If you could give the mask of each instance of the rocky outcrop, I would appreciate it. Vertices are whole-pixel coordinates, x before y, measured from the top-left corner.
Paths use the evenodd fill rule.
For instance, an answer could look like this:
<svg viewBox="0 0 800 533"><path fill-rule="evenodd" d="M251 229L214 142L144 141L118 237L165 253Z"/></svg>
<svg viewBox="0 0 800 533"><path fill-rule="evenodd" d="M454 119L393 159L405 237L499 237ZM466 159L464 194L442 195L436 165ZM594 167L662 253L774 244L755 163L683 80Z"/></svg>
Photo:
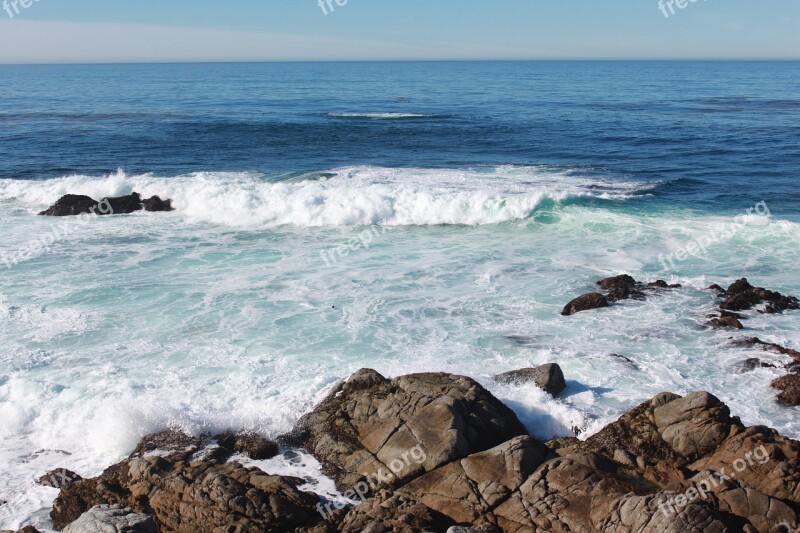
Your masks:
<svg viewBox="0 0 800 533"><path fill-rule="evenodd" d="M87 196L69 194L62 197L52 206L46 210L39 213L40 216L54 216L59 217L86 214L104 215L127 214L143 210L150 211L173 211L172 200L163 200L157 195L143 201L138 192L134 192L129 195L118 197L107 197L97 201Z"/></svg>
<svg viewBox="0 0 800 533"><path fill-rule="evenodd" d="M64 528L63 533L158 533L155 521L149 514L135 513L130 509L117 505L99 505L92 508L75 521Z"/></svg>
<svg viewBox="0 0 800 533"><path fill-rule="evenodd" d="M415 533L427 531L432 532L439 532L444 531L455 522L450 519L426 506L418 501L404 494L394 494L388 490L381 490L373 498L356 506L345 515L338 527L332 530L344 533L381 532Z"/></svg>
<svg viewBox="0 0 800 533"><path fill-rule="evenodd" d="M740 311L749 310L761 304L766 304L762 312L771 314L782 313L787 310L795 310L800 309L800 302L797 298L783 295L777 292L771 291L761 287L753 287L745 277L731 284L721 295L723 301L720 305L720 309L724 311Z"/></svg>
<svg viewBox="0 0 800 533"><path fill-rule="evenodd" d="M595 292L582 295L569 303L563 308L561 315L570 316L582 311L606 307L611 303L629 299L645 300L647 291L661 291L665 289L672 289L681 288L680 284L669 284L663 280L659 280L646 284L639 282L629 275L625 274L599 280L597 284L605 294Z"/></svg>
<svg viewBox="0 0 800 533"><path fill-rule="evenodd" d="M229 436L214 438L191 437L177 432L164 432L144 438L128 459L111 467L96 478L77 481L64 486L54 503L51 517L56 528L61 529L78 519L93 507L104 504L119 505L135 512L152 515L160 531L183 532L235 528L239 531L292 531L297 527L322 521L316 509L320 498L297 489L305 482L299 479L268 475L255 468L247 468L236 462L225 462L235 451L236 439Z"/></svg>
<svg viewBox="0 0 800 533"><path fill-rule="evenodd" d="M490 450L472 455L462 460L453 462L418 478L401 488L398 492L409 496L458 523L474 523L491 511L518 489L538 467L554 454L542 443L531 437L518 437Z"/></svg>
<svg viewBox="0 0 800 533"><path fill-rule="evenodd" d="M723 316L718 318L714 318L707 324L711 327L717 329L734 329L739 330L744 328L743 324L737 318L730 316Z"/></svg>
<svg viewBox="0 0 800 533"><path fill-rule="evenodd" d="M566 384L563 372L558 364L550 363L534 368L528 368L511 371L495 376L494 380L500 383L509 384L521 385L530 383L544 390L553 396L557 396L566 388Z"/></svg>
<svg viewBox="0 0 800 533"><path fill-rule="evenodd" d="M323 402L299 421L293 432L294 440L299 442L325 466L325 470L344 491L368 477L372 486L382 488L394 487L450 462L490 448L527 432L514 413L471 378L442 374L415 374L389 380L372 370L364 369L337 385Z"/></svg>
<svg viewBox="0 0 800 533"><path fill-rule="evenodd" d="M152 517L160 532L219 531L295 531L300 533L435 532L464 528L480 533L545 531L552 532L719 532L738 531L773 533L778 524L800 523L800 444L762 426L745 427L717 397L703 391L682 396L662 392L587 439L563 438L544 443L526 434L514 415L472 379L445 374L417 374L389 380L372 370L361 370L335 387L326 399L300 422L291 438L304 444L335 477L346 497L357 501L353 506L332 505L298 489L303 480L272 475L228 460L237 447L235 435L206 439L168 432L145 437L130 458L93 479L65 484L54 505L53 520L61 528L97 505L112 504ZM402 468L391 467L399 458ZM242 447L251 440L239 439Z"/></svg>
<svg viewBox="0 0 800 533"><path fill-rule="evenodd" d="M597 293L588 293L576 298L567 304L562 310L561 315L566 316L570 316L580 312L595 309L609 307L609 300L603 294Z"/></svg>
<svg viewBox="0 0 800 533"><path fill-rule="evenodd" d="M792 407L800 405L800 375L794 374L786 374L788 375L776 379L771 384L772 387L780 391L777 397L777 401L783 405Z"/></svg>
<svg viewBox="0 0 800 533"><path fill-rule="evenodd" d="M65 216L71 216L83 214L95 214L97 208L98 202L90 197L82 195L76 195L68 194L60 198L56 203L46 210L39 213L40 216L54 216L58 217Z"/></svg>

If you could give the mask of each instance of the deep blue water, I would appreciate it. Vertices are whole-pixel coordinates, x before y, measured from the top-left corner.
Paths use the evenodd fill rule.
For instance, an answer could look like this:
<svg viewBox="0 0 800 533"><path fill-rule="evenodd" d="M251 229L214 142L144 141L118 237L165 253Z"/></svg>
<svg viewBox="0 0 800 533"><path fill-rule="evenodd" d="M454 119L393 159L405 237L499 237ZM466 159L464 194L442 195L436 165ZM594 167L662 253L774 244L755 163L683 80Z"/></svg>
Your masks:
<svg viewBox="0 0 800 533"><path fill-rule="evenodd" d="M653 202L729 213L762 200L783 217L800 214L800 62L466 62L446 63L179 64L154 65L0 66L0 178L39 179L73 174L104 175L122 168L130 175L151 172L165 177L195 171L253 171L277 177L352 165L447 168L509 164L575 166L626 179L666 182L655 191L655 197L629 207L649 208ZM374 113L421 115L383 119L353 115Z"/></svg>

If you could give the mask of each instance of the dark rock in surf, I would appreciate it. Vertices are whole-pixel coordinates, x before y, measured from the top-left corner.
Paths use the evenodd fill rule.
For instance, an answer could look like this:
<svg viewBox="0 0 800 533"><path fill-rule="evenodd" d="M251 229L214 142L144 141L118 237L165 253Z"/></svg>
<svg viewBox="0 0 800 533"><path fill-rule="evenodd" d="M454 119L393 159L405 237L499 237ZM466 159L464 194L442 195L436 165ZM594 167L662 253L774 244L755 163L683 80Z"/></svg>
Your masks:
<svg viewBox="0 0 800 533"><path fill-rule="evenodd" d="M102 199L99 204L99 208L102 214L128 214L142 210L143 207L141 198L139 193L134 192L129 195L118 197L107 197Z"/></svg>
<svg viewBox="0 0 800 533"><path fill-rule="evenodd" d="M578 297L567 304L562 310L561 315L566 316L570 316L583 311L594 309L609 307L609 301L607 297L599 293L589 293Z"/></svg>
<svg viewBox="0 0 800 533"><path fill-rule="evenodd" d="M744 373L752 371L758 368L778 368L774 364L765 362L757 358L748 358L739 365L736 373Z"/></svg>
<svg viewBox="0 0 800 533"><path fill-rule="evenodd" d="M713 319L707 324L711 327L717 329L721 329L726 328L731 329L735 329L739 330L744 328L741 322L736 318L729 316L725 316Z"/></svg>
<svg viewBox="0 0 800 533"><path fill-rule="evenodd" d="M793 357L796 361L800 361L800 351L784 347L775 343L770 343L763 341L757 337L749 337L734 340L733 344L737 346L746 347L758 347L766 351L772 351L772 352Z"/></svg>
<svg viewBox="0 0 800 533"><path fill-rule="evenodd" d="M745 277L733 283L723 294L724 301L720 305L720 309L724 311L742 311L749 310L761 304L767 304L763 312L770 314L782 313L787 310L795 310L800 309L800 300L794 297L783 295L777 292L768 290L762 287L753 287Z"/></svg>
<svg viewBox="0 0 800 533"><path fill-rule="evenodd" d="M157 195L143 201L139 193L134 192L129 195L117 197L106 197L99 202L87 196L77 195L66 195L61 198L52 206L38 214L42 216L73 216L83 214L110 215L128 214L140 211L164 212L173 210L172 200L163 200Z"/></svg>
<svg viewBox="0 0 800 533"><path fill-rule="evenodd" d="M634 278L626 274L604 279L597 282L601 289L608 291L608 300L613 302L628 299L637 299L641 300L645 298L645 294L641 291L641 284L637 282Z"/></svg>
<svg viewBox="0 0 800 533"><path fill-rule="evenodd" d="M172 200L163 200L158 196L153 196L143 202L145 211L152 212L164 212L173 211L174 209L172 206Z"/></svg>
<svg viewBox="0 0 800 533"><path fill-rule="evenodd" d="M97 201L87 196L69 194L60 198L56 203L46 210L39 213L40 216L52 216L57 217L70 216L74 216L82 214L91 214L96 212L98 203Z"/></svg>
<svg viewBox="0 0 800 533"><path fill-rule="evenodd" d="M503 373L498 375L493 378L496 382L507 384L521 385L531 383L555 397L559 395L566 387L566 384L563 373L559 365L554 363L550 363L534 368L526 368Z"/></svg>

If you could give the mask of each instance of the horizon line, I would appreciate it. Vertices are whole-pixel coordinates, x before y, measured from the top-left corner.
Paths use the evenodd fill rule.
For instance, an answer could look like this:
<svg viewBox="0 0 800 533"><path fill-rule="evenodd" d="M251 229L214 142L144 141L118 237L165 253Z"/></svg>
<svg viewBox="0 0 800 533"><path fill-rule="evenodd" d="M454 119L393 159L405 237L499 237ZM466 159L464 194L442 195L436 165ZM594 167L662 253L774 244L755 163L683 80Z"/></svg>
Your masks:
<svg viewBox="0 0 800 533"><path fill-rule="evenodd" d="M103 61L31 62L9 63L0 62L0 66L45 66L138 65L216 64L300 64L323 63L502 63L527 63L539 62L544 63L567 62L599 63L606 62L649 62L656 63L693 62L697 63L710 62L750 62L779 63L800 62L800 58L709 58L529 58L463 59L318 59L298 60L294 59L280 60L212 60L146 61Z"/></svg>

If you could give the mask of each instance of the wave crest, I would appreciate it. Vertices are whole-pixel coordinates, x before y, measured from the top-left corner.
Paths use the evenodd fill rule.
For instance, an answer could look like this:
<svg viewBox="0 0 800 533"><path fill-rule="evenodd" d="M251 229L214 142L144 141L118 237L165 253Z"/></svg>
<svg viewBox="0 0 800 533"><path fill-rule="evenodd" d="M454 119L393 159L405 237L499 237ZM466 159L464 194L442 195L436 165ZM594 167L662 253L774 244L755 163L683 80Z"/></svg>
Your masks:
<svg viewBox="0 0 800 533"><path fill-rule="evenodd" d="M168 178L150 174L130 176L121 171L103 178L76 176L40 181L0 180L0 200L21 202L32 212L45 208L65 193L84 194L97 198L127 194L135 190L146 197L154 195L172 199L178 215L186 217L187 221L243 227L267 227L289 225L304 227L335 226L487 225L527 219L541 204L586 197L623 200L649 187L643 184L606 180L561 170L533 167L504 166L474 169L402 169L367 167L351 167L275 182L255 173L198 173Z"/></svg>

